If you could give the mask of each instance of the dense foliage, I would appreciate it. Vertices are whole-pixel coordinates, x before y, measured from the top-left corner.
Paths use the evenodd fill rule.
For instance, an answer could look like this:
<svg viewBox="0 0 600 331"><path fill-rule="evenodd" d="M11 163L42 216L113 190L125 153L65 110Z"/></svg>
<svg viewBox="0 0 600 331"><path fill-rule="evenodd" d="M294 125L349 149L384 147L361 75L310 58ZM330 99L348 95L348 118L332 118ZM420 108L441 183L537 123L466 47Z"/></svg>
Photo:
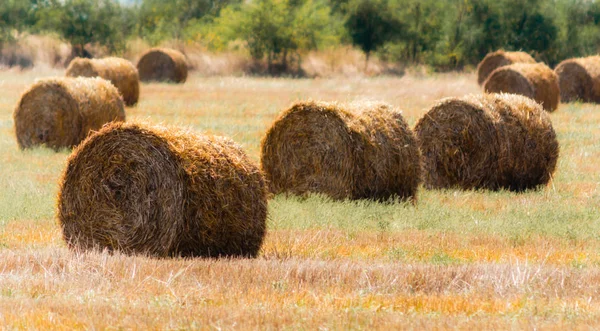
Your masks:
<svg viewBox="0 0 600 331"><path fill-rule="evenodd" d="M475 65L487 52L502 48L509 50L524 50L552 65L565 58L597 53L600 42L600 2L584 0L289 0L176 0L172 1L152 0L139 0L127 6L116 0L2 0L0 4L0 45L13 39L22 32L55 32L75 46L94 43L106 46L111 52L118 53L123 49L127 40L138 37L154 45L172 39L198 42L215 51L223 50L242 45L253 58L267 61L269 67L276 64L285 67L291 61L298 60L306 51L344 44L352 44L361 49L368 55L374 53L388 61L410 64L426 64L442 70L460 69L466 65Z"/></svg>

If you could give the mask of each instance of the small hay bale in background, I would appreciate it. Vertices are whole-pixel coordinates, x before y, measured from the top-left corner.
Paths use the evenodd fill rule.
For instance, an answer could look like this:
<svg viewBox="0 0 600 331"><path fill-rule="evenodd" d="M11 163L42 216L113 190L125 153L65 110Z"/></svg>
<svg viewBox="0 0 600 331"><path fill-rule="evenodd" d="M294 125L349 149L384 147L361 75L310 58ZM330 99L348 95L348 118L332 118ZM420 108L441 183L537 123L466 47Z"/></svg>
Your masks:
<svg viewBox="0 0 600 331"><path fill-rule="evenodd" d="M66 242L73 248L118 250L128 254L145 254L159 257L178 256L199 256L203 257L236 256L255 257L258 253L265 234L267 210L267 189L263 174L238 145L226 138L193 134L179 129L120 123L111 123L87 138L70 156L61 184L58 205L58 216Z"/></svg>
<svg viewBox="0 0 600 331"><path fill-rule="evenodd" d="M420 155L414 135L399 112L387 105L378 103L356 103L348 105L310 101L296 103L281 114L268 131L261 144L261 162L272 193L287 193L303 195L309 192L325 194L335 199L361 199L365 198L383 200L393 197L415 201L421 177Z"/></svg>
<svg viewBox="0 0 600 331"><path fill-rule="evenodd" d="M539 104L529 98L512 94L485 94L468 96L461 98L449 98L441 100L418 122L415 128L423 156L425 186L429 188L447 188L458 187L466 189L505 189L520 191L548 183L555 169L559 153L559 145L549 117Z"/></svg>
<svg viewBox="0 0 600 331"><path fill-rule="evenodd" d="M66 76L71 77L100 77L110 81L120 92L126 105L131 106L135 105L138 101L139 97L139 77L137 69L132 63L125 59L113 57L98 59L76 58L72 61L66 71Z"/></svg>
<svg viewBox="0 0 600 331"><path fill-rule="evenodd" d="M585 102L600 103L600 56L592 56L590 57L569 59L562 62L556 66L555 71L558 76L562 102L571 102L579 100Z"/></svg>
<svg viewBox="0 0 600 331"><path fill-rule="evenodd" d="M488 53L484 58L478 65L477 69L478 75L478 84L482 85L490 74L496 69L503 66L508 65L515 63L533 63L537 62L527 53L523 52L506 52L502 50L495 51L497 52Z"/></svg>
<svg viewBox="0 0 600 331"><path fill-rule="evenodd" d="M85 139L90 131L99 129L105 124L112 121L125 121L125 114L123 101L117 89L108 81L101 78L53 78L40 80L23 93L13 114L17 140L21 149L42 145L55 149L70 148L75 146Z"/></svg>
<svg viewBox="0 0 600 331"><path fill-rule="evenodd" d="M485 91L489 93L509 93L522 95L533 99L542 105L545 110L549 112L556 110L560 102L560 92L558 80L558 76L549 67L542 63L530 64L520 63L510 65L501 67L493 71L488 77L483 86Z"/></svg>
<svg viewBox="0 0 600 331"><path fill-rule="evenodd" d="M183 83L186 81L188 73L187 62L185 55L176 50L164 48L154 48L145 53L138 62L137 67L139 72L140 78L143 82L148 82L153 81Z"/></svg>

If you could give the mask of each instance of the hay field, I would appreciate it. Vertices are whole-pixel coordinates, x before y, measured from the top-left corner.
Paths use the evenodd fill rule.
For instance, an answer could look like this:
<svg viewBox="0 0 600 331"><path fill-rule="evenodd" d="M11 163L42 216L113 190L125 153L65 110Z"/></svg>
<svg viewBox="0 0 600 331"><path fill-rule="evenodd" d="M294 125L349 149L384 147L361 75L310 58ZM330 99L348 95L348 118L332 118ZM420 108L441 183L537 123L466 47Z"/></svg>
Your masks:
<svg viewBox="0 0 600 331"><path fill-rule="evenodd" d="M254 260L165 260L94 253L76 255L65 248L55 215L58 180L69 153L41 149L18 151L11 114L21 92L38 77L62 75L59 71L4 72L0 74L0 326L10 329L51 328L62 329L367 329L414 328L500 329L521 328L597 328L600 321L600 106L585 104L562 105L551 117L562 149L555 178L545 190L522 193L462 191L420 191L418 206L367 202L334 202L317 195L302 199L277 196L270 202L267 239L258 258ZM411 127L436 99L480 91L474 74L451 74L394 78L307 80L253 78L202 78L192 73L185 85L151 84L141 86L139 106L127 109L127 119L188 126L199 131L227 135L242 144L254 160L259 160L259 140L279 112L296 100L310 97L327 101L351 101L364 98L380 100L402 107Z"/></svg>

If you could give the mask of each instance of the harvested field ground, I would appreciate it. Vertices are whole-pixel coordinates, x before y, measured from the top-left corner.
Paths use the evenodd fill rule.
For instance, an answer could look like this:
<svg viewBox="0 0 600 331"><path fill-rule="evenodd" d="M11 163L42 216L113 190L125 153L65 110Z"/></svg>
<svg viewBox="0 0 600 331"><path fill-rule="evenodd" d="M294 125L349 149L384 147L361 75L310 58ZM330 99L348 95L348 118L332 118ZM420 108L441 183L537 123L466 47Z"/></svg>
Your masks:
<svg viewBox="0 0 600 331"><path fill-rule="evenodd" d="M45 328L64 329L381 329L430 329L599 328L600 317L600 106L589 104L563 104L551 116L562 149L554 180L543 190L522 193L473 191L419 191L419 205L366 202L333 202L319 195L305 198L277 196L269 203L269 233L257 260L155 259L98 253L76 254L66 249L55 215L58 181L69 151L57 153L42 148L20 152L15 139L12 112L22 91L37 78L64 74L58 71L32 72L0 71L0 325L9 329ZM401 107L411 127L438 98L480 92L474 74L450 74L393 78L350 78L305 80L253 78L204 78L192 73L184 85L142 84L139 106L127 109L127 119L186 126L199 131L229 136L243 145L252 158L258 162L259 140L280 111L296 100L311 98L328 101L381 100Z"/></svg>

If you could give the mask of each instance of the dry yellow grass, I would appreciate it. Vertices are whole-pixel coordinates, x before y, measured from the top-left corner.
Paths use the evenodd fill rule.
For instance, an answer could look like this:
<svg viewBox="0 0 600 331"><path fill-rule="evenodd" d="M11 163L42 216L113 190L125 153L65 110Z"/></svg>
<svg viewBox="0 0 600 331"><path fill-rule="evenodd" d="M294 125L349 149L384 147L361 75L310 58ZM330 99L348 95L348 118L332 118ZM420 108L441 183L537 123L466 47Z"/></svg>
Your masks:
<svg viewBox="0 0 600 331"><path fill-rule="evenodd" d="M20 151L15 143L11 112L21 92L38 77L60 75L58 71L33 71L24 73L0 72L0 279L0 325L8 329L410 329L595 329L600 325L600 211L600 145L600 112L597 106L588 104L561 105L561 111L550 115L561 146L561 155L554 178L546 189L526 193L422 190L418 205L336 202L321 197L295 198L275 197L270 203L269 230L258 259L159 259L103 253L75 254L66 248L55 214L57 184L69 154L39 149ZM193 74L185 85L151 84L141 86L146 97L128 113L128 119L187 126L194 130L233 137L257 162L261 137L280 111L294 101L311 98L327 101L379 100L402 108L411 127L438 99L479 92L474 74L450 74L422 77L297 80L253 78L202 78Z"/></svg>
<svg viewBox="0 0 600 331"><path fill-rule="evenodd" d="M218 328L248 329L316 327L341 329L363 327L435 327L462 324L464 328L478 325L487 328L527 326L532 320L518 318L525 312L533 319L562 323L595 320L600 316L600 302L595 299L600 272L517 263L458 266L435 266L420 264L396 264L372 262L324 261L306 259L218 260L154 260L140 257L112 256L107 254L77 255L62 249L51 248L41 252L3 251L0 255L0 268L3 272L0 324L10 328L133 328L137 329ZM573 313L584 317L572 319Z"/></svg>
<svg viewBox="0 0 600 331"><path fill-rule="evenodd" d="M600 247L599 243L569 242L538 236L530 237L525 240L486 235L464 235L437 233L430 234L412 230L390 234L378 232L365 232L349 234L338 230L325 230L283 231L270 231L263 248L263 256L270 258L289 258L300 257L312 259L328 260L341 258L359 261L364 260L386 262L394 261L404 263L465 264L490 262L494 263L527 262L558 266L587 265L600 265L600 257L595 254Z"/></svg>
<svg viewBox="0 0 600 331"><path fill-rule="evenodd" d="M267 259L279 259L284 260L297 258L333 261L339 259L357 262L364 261L414 263L431 263L445 265L484 263L537 263L559 267L566 267L576 265L600 265L600 257L596 253L600 248L600 243L593 241L571 241L532 235L524 240L491 235L461 235L453 233L430 233L412 230L389 233L374 231L349 232L340 230L324 229L326 230L272 230L267 234L260 256ZM64 247L60 227L55 223L26 220L7 222L0 232L0 246L14 250L19 250Z"/></svg>

